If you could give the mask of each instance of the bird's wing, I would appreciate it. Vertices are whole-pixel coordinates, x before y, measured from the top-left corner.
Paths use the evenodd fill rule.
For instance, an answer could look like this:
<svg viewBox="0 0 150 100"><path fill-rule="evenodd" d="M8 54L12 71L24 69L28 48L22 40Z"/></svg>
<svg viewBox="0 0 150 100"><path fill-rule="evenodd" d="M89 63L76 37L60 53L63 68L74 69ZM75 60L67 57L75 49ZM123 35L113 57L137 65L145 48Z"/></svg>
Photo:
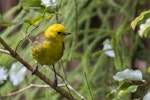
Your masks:
<svg viewBox="0 0 150 100"><path fill-rule="evenodd" d="M36 36L35 37L33 40L31 45L34 46L35 46L42 42L46 40L46 38L45 38L43 33L41 33Z"/></svg>

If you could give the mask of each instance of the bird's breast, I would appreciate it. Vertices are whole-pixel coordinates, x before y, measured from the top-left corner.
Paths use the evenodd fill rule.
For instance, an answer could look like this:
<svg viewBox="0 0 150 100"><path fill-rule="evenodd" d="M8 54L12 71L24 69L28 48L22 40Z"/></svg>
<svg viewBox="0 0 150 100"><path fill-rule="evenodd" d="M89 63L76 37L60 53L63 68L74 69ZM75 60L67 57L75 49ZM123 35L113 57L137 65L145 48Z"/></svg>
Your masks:
<svg viewBox="0 0 150 100"><path fill-rule="evenodd" d="M32 47L31 52L31 53L33 56L40 64L45 65L53 65L55 63L62 57L63 53L63 44L62 42L58 42L54 41L56 42L48 41L44 41L40 43L39 43L36 45Z"/></svg>

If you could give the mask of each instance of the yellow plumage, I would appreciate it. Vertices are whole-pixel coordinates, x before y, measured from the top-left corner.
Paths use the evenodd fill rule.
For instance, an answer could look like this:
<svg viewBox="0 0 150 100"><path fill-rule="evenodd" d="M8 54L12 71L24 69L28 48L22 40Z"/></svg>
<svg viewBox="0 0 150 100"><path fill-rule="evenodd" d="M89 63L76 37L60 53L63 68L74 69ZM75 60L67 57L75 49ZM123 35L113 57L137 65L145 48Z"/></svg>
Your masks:
<svg viewBox="0 0 150 100"><path fill-rule="evenodd" d="M62 25L60 24L54 24L50 26L49 26L44 33L42 33L35 37L35 38L32 43L31 52L32 55L37 61L39 63L42 65L53 65L53 69L55 74L54 86L56 90L57 84L57 78L55 69L54 64L61 58L63 54L64 46L63 42L65 35L71 34L65 30L67 29ZM32 74L35 74L37 70L38 66L35 66L33 69Z"/></svg>
<svg viewBox="0 0 150 100"><path fill-rule="evenodd" d="M42 33L35 37L35 39L33 41L31 49L31 53L32 55L40 64L45 65L53 65L62 57L64 48L63 42L65 35L69 34L66 30L66 28L60 24L54 24L50 26L49 26L47 30L43 33Z"/></svg>

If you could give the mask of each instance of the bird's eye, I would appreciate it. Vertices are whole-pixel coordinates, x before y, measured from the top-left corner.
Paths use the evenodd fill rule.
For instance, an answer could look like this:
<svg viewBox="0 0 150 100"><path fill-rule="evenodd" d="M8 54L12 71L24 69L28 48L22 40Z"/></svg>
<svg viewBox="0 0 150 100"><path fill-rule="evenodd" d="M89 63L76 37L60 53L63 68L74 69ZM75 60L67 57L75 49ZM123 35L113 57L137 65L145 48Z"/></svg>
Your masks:
<svg viewBox="0 0 150 100"><path fill-rule="evenodd" d="M58 32L58 34L61 34L61 32Z"/></svg>

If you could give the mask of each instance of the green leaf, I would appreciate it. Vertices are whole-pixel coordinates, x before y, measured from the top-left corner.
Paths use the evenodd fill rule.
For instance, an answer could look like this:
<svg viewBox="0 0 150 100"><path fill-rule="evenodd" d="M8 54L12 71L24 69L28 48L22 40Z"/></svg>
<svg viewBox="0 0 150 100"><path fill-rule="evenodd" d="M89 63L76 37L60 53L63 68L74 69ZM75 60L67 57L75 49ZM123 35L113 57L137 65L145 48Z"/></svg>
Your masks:
<svg viewBox="0 0 150 100"><path fill-rule="evenodd" d="M150 75L150 67L148 67L148 72Z"/></svg>
<svg viewBox="0 0 150 100"><path fill-rule="evenodd" d="M119 55L119 51L115 50L115 57L114 61L115 67L117 70L120 70L122 65L120 53Z"/></svg>
<svg viewBox="0 0 150 100"><path fill-rule="evenodd" d="M150 26L148 26L143 33L144 37L147 37L147 35L150 29Z"/></svg>
<svg viewBox="0 0 150 100"><path fill-rule="evenodd" d="M145 11L140 14L141 15L137 17L131 22L131 26L133 30L134 30L138 22L142 20L146 14L150 13L150 10L146 11Z"/></svg>
<svg viewBox="0 0 150 100"><path fill-rule="evenodd" d="M22 0L23 9L27 11L28 11L30 7L36 7L37 8L42 7L41 4L41 0Z"/></svg>
<svg viewBox="0 0 150 100"><path fill-rule="evenodd" d="M92 57L100 56L104 51L102 50L101 50L94 52L92 55Z"/></svg>
<svg viewBox="0 0 150 100"><path fill-rule="evenodd" d="M130 93L136 92L138 87L138 85L132 85L132 83L130 82L124 82L124 81L120 83L117 89L112 91L111 94L114 94L115 96L113 100L121 100L121 96L122 97L127 94Z"/></svg>
<svg viewBox="0 0 150 100"><path fill-rule="evenodd" d="M42 16L37 16L36 18L32 20L28 19L28 18L23 21L28 24L26 25L27 29L26 27L27 31L32 25L34 26L38 25L38 24L42 18Z"/></svg>
<svg viewBox="0 0 150 100"><path fill-rule="evenodd" d="M27 18L27 19L24 20L25 23L32 24L32 21L31 20Z"/></svg>
<svg viewBox="0 0 150 100"><path fill-rule="evenodd" d="M119 99L120 98L125 95L129 93L132 93L136 91L138 87L138 85L134 85L127 87L123 89L118 92L117 93L115 98Z"/></svg>
<svg viewBox="0 0 150 100"><path fill-rule="evenodd" d="M0 26L11 26L12 24L7 22L4 18L4 17L0 15L0 20L1 18L0 22Z"/></svg>
<svg viewBox="0 0 150 100"><path fill-rule="evenodd" d="M112 45L115 55L114 60L114 64L116 69L119 70L121 69L122 63L120 53L117 47L119 42L118 41L118 36L116 34L112 39Z"/></svg>
<svg viewBox="0 0 150 100"><path fill-rule="evenodd" d="M44 16L44 19L49 19L56 14L51 13L53 14L51 14Z"/></svg>
<svg viewBox="0 0 150 100"><path fill-rule="evenodd" d="M136 91L138 87L138 85L133 85L131 86L130 86L125 90L127 94L128 93L132 93Z"/></svg>
<svg viewBox="0 0 150 100"><path fill-rule="evenodd" d="M138 81L142 81L143 82L144 81L142 77L142 74L140 70L137 70L125 69L126 70L116 73L117 74L112 77L117 81L130 80Z"/></svg>
<svg viewBox="0 0 150 100"><path fill-rule="evenodd" d="M46 19L47 20L51 18L51 17L55 15L53 14L47 14L49 15L42 16L38 16L31 20L27 18L26 20L25 18L24 22L28 24L26 25L27 29L26 27L27 31L32 25L35 26L39 24L42 19Z"/></svg>

